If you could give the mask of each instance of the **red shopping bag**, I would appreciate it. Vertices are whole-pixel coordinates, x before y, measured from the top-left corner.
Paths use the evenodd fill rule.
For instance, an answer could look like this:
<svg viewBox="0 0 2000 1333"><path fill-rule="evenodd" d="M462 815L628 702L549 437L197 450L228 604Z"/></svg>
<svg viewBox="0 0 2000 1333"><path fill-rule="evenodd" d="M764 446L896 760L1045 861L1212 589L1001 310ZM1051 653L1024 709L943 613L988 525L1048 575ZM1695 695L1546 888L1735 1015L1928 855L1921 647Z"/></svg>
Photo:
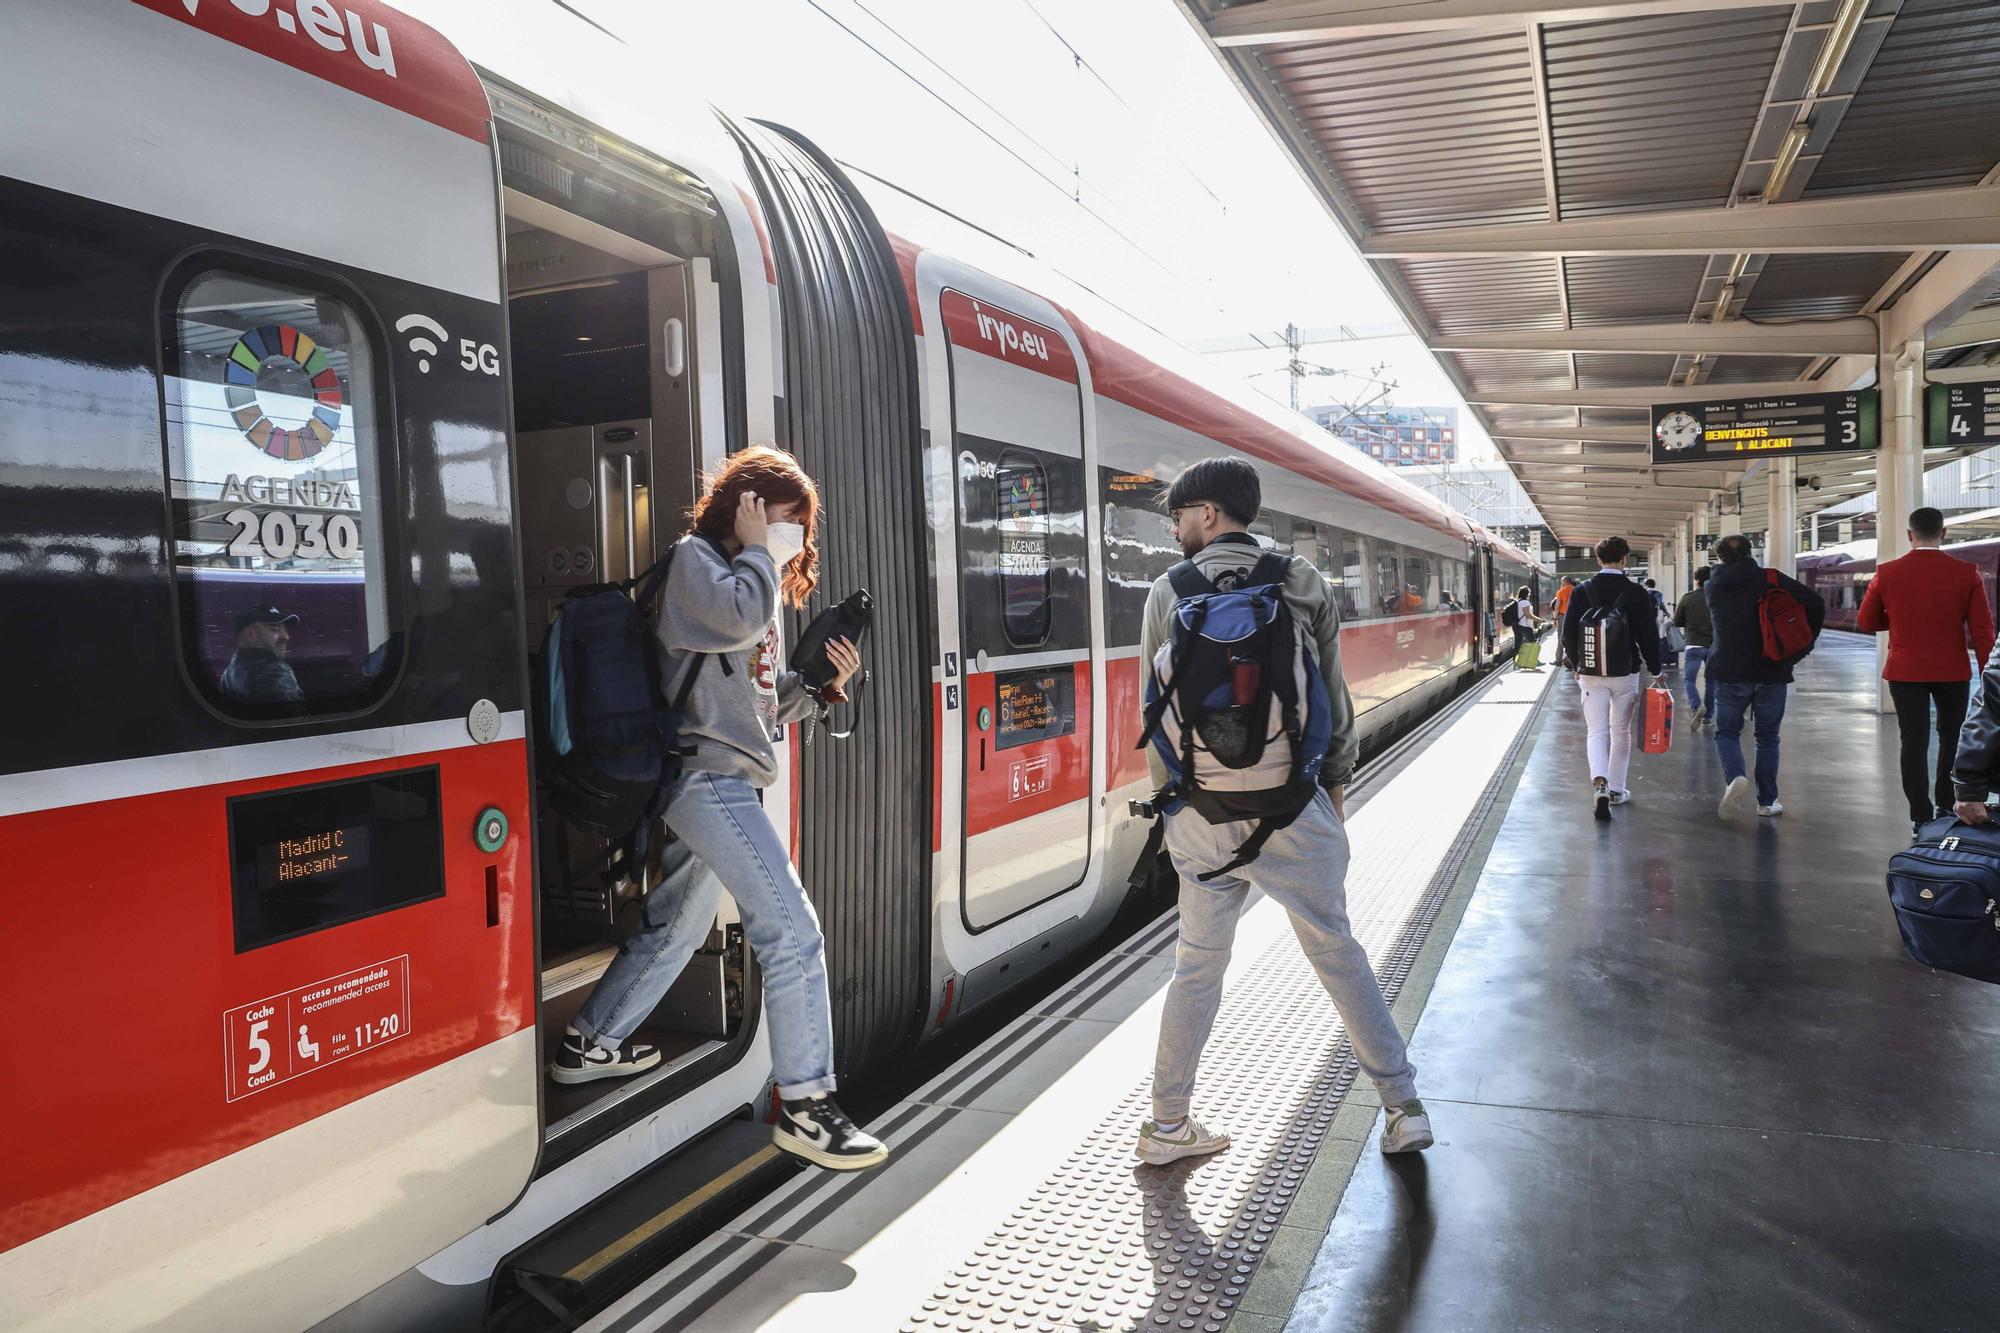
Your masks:
<svg viewBox="0 0 2000 1333"><path fill-rule="evenodd" d="M1642 751L1648 754L1659 754L1667 752L1671 745L1675 697L1670 689L1654 686L1644 690L1643 706Z"/></svg>

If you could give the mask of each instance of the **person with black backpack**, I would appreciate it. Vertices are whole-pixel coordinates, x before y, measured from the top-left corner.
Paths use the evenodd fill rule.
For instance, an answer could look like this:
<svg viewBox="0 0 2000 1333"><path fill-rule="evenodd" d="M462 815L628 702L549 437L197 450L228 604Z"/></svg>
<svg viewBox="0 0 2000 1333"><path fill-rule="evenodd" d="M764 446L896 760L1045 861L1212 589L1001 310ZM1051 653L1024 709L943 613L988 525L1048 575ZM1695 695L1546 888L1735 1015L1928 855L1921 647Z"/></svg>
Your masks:
<svg viewBox="0 0 2000 1333"><path fill-rule="evenodd" d="M1657 679L1663 668L1654 600L1646 588L1627 577L1624 566L1632 551L1626 539L1614 535L1598 543L1594 551L1601 570L1592 579L1579 585L1569 600L1561 629L1564 657L1578 683L1587 725L1587 750L1592 778L1591 797L1596 820L1610 820L1610 807L1630 801L1628 779L1634 720L1640 696L1640 668Z"/></svg>
<svg viewBox="0 0 2000 1333"><path fill-rule="evenodd" d="M1756 564L1748 538L1738 534L1721 537L1712 548L1719 561L1703 589L1715 635L1706 667L1715 692L1714 737L1726 784L1717 812L1726 819L1739 811L1750 789L1740 737L1747 712L1754 717L1757 814L1770 818L1785 811L1778 798L1779 738L1795 664L1811 651L1824 623L1825 603L1819 594L1799 581Z"/></svg>
<svg viewBox="0 0 2000 1333"><path fill-rule="evenodd" d="M778 1148L828 1169L861 1170L887 1160L885 1145L861 1130L834 1103L833 1041L823 936L787 849L757 795L780 776L773 745L786 724L822 714L861 665L858 651L842 639L827 645L836 670L830 686L815 693L779 665L778 606L804 604L817 583L817 488L790 455L759 445L731 456L695 508L691 533L673 550L658 619L662 696L675 701L677 771L670 777L663 815L673 837L661 854L662 879L645 899L642 930L627 939L570 1026L550 1076L567 1084L636 1073L659 1063L658 1048L627 1043L706 937L725 888L735 901L762 974L773 1072L781 1105L773 1135Z"/></svg>
<svg viewBox="0 0 2000 1333"><path fill-rule="evenodd" d="M1241 459L1220 456L1192 464L1171 484L1166 501L1175 537L1187 558L1155 581L1145 611L1140 659L1151 667L1143 736L1158 793L1147 807L1163 821L1165 845L1181 881L1178 954L1165 1001L1152 1090L1153 1114L1142 1126L1134 1155L1154 1166L1224 1150L1230 1140L1188 1114L1198 1066L1220 1004L1237 921L1253 886L1286 908L1304 950L1339 1012L1358 1061L1379 1090L1385 1114L1381 1151L1407 1152L1429 1147L1434 1139L1406 1051L1364 950L1348 929L1344 885L1349 856L1342 800L1359 752L1352 706L1339 661L1339 616L1327 580L1308 560L1264 548L1247 530L1262 506L1256 469Z"/></svg>

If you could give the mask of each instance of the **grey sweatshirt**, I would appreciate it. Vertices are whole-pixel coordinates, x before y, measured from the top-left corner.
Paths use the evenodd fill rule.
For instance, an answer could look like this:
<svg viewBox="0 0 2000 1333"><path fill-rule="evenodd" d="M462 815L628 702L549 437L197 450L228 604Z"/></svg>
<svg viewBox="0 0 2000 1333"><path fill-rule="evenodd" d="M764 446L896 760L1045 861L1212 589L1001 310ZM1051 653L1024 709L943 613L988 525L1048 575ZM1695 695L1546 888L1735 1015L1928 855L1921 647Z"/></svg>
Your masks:
<svg viewBox="0 0 2000 1333"><path fill-rule="evenodd" d="M695 748L686 765L693 770L738 777L761 789L779 777L773 743L784 725L814 715L818 706L795 673L778 671L780 647L776 619L779 597L779 576L769 551L761 546L748 546L730 561L706 541L690 537L677 548L660 602L657 633L663 648L663 685L667 700L674 700L688 671L701 662L680 726L681 743Z"/></svg>
<svg viewBox="0 0 2000 1333"><path fill-rule="evenodd" d="M1343 785L1350 780L1358 757L1358 745L1352 701L1341 668L1338 643L1339 615L1325 578L1308 560L1294 556L1283 592L1298 626L1317 642L1320 666L1331 705L1332 732L1322 772L1324 782ZM1179 599L1165 575L1154 582L1145 610L1141 644L1141 673L1144 680L1168 634L1171 611ZM1224 569L1251 569L1265 551L1250 535L1230 533L1219 538L1191 557L1197 569L1211 580ZM1147 755L1155 786L1164 785L1169 775L1155 748L1148 746Z"/></svg>

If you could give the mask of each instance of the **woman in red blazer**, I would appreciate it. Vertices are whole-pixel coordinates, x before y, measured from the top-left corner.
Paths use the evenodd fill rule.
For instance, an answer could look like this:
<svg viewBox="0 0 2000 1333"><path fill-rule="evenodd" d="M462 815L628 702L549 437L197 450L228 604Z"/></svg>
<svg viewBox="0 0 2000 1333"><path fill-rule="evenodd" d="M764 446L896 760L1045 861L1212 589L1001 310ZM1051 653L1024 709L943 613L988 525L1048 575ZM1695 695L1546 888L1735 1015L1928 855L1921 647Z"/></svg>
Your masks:
<svg viewBox="0 0 2000 1333"><path fill-rule="evenodd" d="M1900 731L1902 782L1914 827L1951 810L1953 799L1950 773L1959 733L1965 717L1972 666L1967 657L1968 635L1977 661L1983 663L1993 650L1996 635L1989 595L1975 566L1942 553L1943 518L1939 510L1924 506L1909 516L1910 553L1881 565L1870 583L1857 618L1862 632L1889 632L1890 646L1882 677L1889 683ZM1934 783L1928 770L1933 701L1936 707L1937 761Z"/></svg>

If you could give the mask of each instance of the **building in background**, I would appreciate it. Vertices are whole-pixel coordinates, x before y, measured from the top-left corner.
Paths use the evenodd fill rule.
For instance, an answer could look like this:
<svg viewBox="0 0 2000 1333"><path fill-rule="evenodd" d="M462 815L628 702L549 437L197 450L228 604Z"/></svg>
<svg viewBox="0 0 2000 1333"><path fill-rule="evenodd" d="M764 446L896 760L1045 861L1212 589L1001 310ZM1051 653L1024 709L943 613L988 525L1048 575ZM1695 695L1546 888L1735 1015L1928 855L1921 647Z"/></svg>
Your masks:
<svg viewBox="0 0 2000 1333"><path fill-rule="evenodd" d="M1395 466L1456 462L1458 455L1458 408L1454 406L1371 406L1351 407L1336 404L1307 407L1304 411L1315 422L1378 461Z"/></svg>

